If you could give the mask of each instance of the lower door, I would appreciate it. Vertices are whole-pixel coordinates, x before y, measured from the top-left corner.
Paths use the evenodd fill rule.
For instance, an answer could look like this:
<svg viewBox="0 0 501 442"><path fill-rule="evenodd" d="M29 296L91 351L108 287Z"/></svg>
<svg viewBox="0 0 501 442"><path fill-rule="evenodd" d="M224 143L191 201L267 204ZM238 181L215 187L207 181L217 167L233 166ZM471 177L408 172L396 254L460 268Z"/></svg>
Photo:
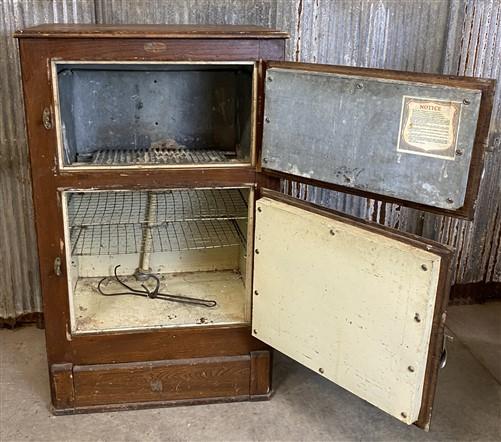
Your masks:
<svg viewBox="0 0 501 442"><path fill-rule="evenodd" d="M421 238L330 212L275 192L265 191L256 204L252 323L253 335L271 346L407 424L414 424L428 430L443 345L443 327L448 296L451 249Z"/></svg>

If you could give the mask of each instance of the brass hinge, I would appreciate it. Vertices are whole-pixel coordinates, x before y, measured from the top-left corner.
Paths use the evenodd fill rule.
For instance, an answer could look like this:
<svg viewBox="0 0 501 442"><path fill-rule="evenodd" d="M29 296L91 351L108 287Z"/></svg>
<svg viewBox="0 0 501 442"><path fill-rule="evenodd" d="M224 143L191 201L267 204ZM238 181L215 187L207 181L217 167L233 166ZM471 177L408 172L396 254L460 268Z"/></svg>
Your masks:
<svg viewBox="0 0 501 442"><path fill-rule="evenodd" d="M48 130L52 129L53 125L52 122L52 118L51 111L49 107L45 107L42 114L42 118L43 126Z"/></svg>
<svg viewBox="0 0 501 442"><path fill-rule="evenodd" d="M62 273L61 268L61 259L60 257L56 257L54 261L54 272L56 276L61 276Z"/></svg>

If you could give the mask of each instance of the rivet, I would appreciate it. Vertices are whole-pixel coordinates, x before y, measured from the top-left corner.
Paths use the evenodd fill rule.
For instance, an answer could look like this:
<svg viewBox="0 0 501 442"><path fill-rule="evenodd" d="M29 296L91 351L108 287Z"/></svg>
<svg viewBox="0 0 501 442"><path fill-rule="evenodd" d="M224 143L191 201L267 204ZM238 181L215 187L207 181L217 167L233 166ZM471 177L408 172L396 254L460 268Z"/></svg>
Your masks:
<svg viewBox="0 0 501 442"><path fill-rule="evenodd" d="M258 212L262 212L262 208L260 207L257 208Z"/></svg>
<svg viewBox="0 0 501 442"><path fill-rule="evenodd" d="M419 323L420 321L421 323L421 319L419 313L415 313L414 320Z"/></svg>
<svg viewBox="0 0 501 442"><path fill-rule="evenodd" d="M423 271L427 271L428 269L427 265L426 264L422 264L421 267L421 268Z"/></svg>
<svg viewBox="0 0 501 442"><path fill-rule="evenodd" d="M463 155L463 150L459 149L458 149L455 151L456 155L461 156Z"/></svg>
<svg viewBox="0 0 501 442"><path fill-rule="evenodd" d="M464 99L463 102L464 105L469 105L470 104L470 100L466 99Z"/></svg>
<svg viewBox="0 0 501 442"><path fill-rule="evenodd" d="M401 415L404 419L407 418L407 414L404 412L402 412Z"/></svg>
<svg viewBox="0 0 501 442"><path fill-rule="evenodd" d="M257 334L257 330L255 329L253 329L253 333L256 334Z"/></svg>
<svg viewBox="0 0 501 442"><path fill-rule="evenodd" d="M318 372L319 370L319 373L323 374L324 373L324 369L323 368L319 368Z"/></svg>
<svg viewBox="0 0 501 442"><path fill-rule="evenodd" d="M416 371L415 370L413 366L408 366L408 371L412 373L412 372Z"/></svg>
<svg viewBox="0 0 501 442"><path fill-rule="evenodd" d="M265 121L266 123L270 123L270 118L269 117L265 117Z"/></svg>
<svg viewBox="0 0 501 442"><path fill-rule="evenodd" d="M258 290L255 290L254 293L255 296L258 296L259 294Z"/></svg>
<svg viewBox="0 0 501 442"><path fill-rule="evenodd" d="M335 235L335 231L332 229L331 228L330 233L333 237Z"/></svg>
<svg viewBox="0 0 501 442"><path fill-rule="evenodd" d="M447 200L447 203L453 204L452 203L455 201L451 198L447 198L446 202Z"/></svg>
<svg viewBox="0 0 501 442"><path fill-rule="evenodd" d="M259 250L257 249L255 249L255 254L259 254Z"/></svg>

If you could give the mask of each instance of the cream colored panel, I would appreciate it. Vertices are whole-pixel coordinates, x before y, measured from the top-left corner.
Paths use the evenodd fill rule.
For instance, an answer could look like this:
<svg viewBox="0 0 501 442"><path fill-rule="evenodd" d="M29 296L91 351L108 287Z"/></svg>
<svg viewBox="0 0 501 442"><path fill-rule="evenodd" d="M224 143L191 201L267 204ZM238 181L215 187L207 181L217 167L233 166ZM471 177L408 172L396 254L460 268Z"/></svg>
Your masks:
<svg viewBox="0 0 501 442"><path fill-rule="evenodd" d="M417 420L420 408L440 265L440 257L434 254L372 232L267 198L257 201L254 267L254 289L258 294L253 297L253 335L258 338L395 417L409 424ZM417 313L421 321L414 320Z"/></svg>

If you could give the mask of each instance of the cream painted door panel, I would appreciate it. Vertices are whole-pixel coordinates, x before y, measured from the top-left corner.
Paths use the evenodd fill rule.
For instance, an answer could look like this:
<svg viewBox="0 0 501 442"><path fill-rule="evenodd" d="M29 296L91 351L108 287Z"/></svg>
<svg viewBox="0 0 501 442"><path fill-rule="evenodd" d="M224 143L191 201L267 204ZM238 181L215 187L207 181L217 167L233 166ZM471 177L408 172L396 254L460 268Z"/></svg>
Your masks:
<svg viewBox="0 0 501 442"><path fill-rule="evenodd" d="M420 418L436 299L444 256L430 246L417 247L415 238L408 243L387 233L383 234L356 222L329 217L268 197L257 200L254 265L253 330L254 336L407 424L415 423Z"/></svg>

